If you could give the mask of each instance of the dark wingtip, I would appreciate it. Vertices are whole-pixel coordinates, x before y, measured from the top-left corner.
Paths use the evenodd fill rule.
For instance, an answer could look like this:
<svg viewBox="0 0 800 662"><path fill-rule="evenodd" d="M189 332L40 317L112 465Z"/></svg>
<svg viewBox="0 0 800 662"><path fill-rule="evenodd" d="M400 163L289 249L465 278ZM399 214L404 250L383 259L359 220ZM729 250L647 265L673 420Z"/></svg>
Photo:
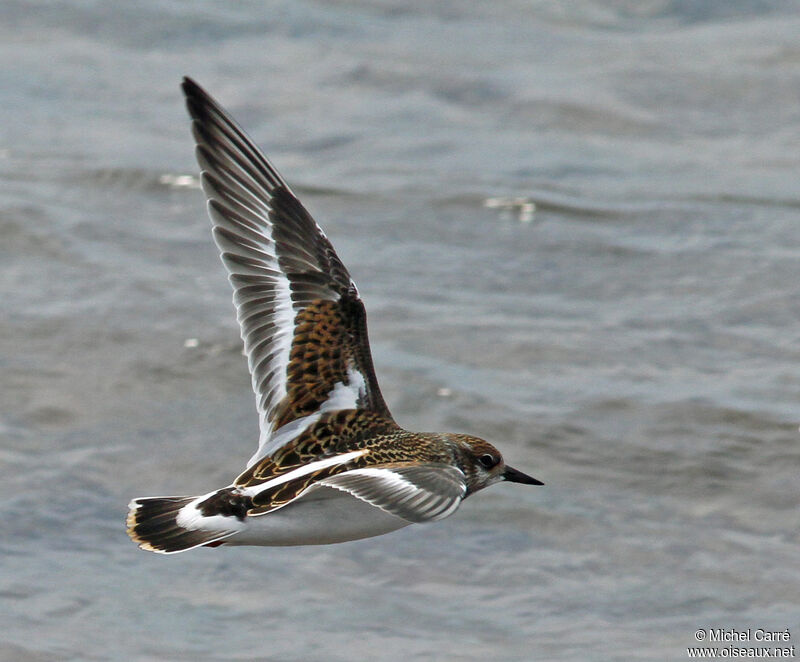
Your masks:
<svg viewBox="0 0 800 662"><path fill-rule="evenodd" d="M198 83L188 76L184 76L181 84L181 88L185 95L189 96L197 91L202 89Z"/></svg>
<svg viewBox="0 0 800 662"><path fill-rule="evenodd" d="M218 105L208 93L198 83L188 76L184 76L181 87L189 114L195 120L200 119L203 115L204 107Z"/></svg>
<svg viewBox="0 0 800 662"><path fill-rule="evenodd" d="M524 484L544 486L543 482L528 475L507 465L502 475L506 481Z"/></svg>

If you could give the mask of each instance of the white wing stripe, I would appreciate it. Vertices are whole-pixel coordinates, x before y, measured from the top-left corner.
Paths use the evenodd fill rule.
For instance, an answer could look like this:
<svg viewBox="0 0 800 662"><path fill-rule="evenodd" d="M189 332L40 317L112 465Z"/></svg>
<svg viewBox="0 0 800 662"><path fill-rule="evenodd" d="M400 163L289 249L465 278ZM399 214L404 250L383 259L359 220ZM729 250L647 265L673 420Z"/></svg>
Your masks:
<svg viewBox="0 0 800 662"><path fill-rule="evenodd" d="M267 219L260 219L259 225L228 209L215 197L208 202L209 214L214 224L214 238L221 252L222 261L229 273L235 290L239 278L253 278L258 286L247 286L247 292L237 291L234 301L252 377L252 385L258 395L256 399L263 438L270 435L272 427L267 419L269 403L284 399L286 392L286 371L289 361L294 328L294 312L289 282L279 266L271 233L273 228ZM204 174L203 180L209 183L207 195L216 195L214 178ZM259 288L267 290L269 297L258 294ZM255 300L261 303L266 310L252 305ZM264 356L265 349L273 350Z"/></svg>
<svg viewBox="0 0 800 662"><path fill-rule="evenodd" d="M349 366L347 370L348 383L337 382L332 390L330 391L326 400L320 407L320 411L332 411L346 409L354 409L358 407L358 402L365 396L366 390L366 382L364 376L358 371Z"/></svg>
<svg viewBox="0 0 800 662"><path fill-rule="evenodd" d="M258 449L248 462L247 468L299 437L307 428L318 421L323 412L356 408L359 399L364 397L366 392L366 382L364 376L356 370L349 368L348 373L349 384L338 382L330 392L327 399L322 405L318 411L313 414L299 418L281 427L272 437L262 435ZM265 375L263 380L265 383L271 379L271 375ZM267 393L264 397L264 402L269 401L271 394ZM260 366L254 366L253 372Z"/></svg>
<svg viewBox="0 0 800 662"><path fill-rule="evenodd" d="M244 488L240 488L242 493L252 497L264 490L269 489L325 468L339 464L343 464L354 458L364 455L367 451L366 449L353 451L322 460L315 461L291 471L278 477L259 484Z"/></svg>

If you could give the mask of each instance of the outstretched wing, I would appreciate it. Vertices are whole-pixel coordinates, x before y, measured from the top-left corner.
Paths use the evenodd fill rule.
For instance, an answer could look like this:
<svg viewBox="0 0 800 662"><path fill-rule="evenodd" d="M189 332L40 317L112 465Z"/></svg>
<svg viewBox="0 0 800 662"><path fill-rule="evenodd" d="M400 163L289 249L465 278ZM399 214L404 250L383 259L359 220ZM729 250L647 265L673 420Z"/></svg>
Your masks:
<svg viewBox="0 0 800 662"><path fill-rule="evenodd" d="M203 188L207 196L214 237L234 290L234 299L260 418L260 445L248 466L279 448L318 418L321 412L343 409L369 409L391 419L375 378L368 342L365 309L354 284L327 237L251 139L213 98L191 79L185 78L182 86L191 118Z"/></svg>

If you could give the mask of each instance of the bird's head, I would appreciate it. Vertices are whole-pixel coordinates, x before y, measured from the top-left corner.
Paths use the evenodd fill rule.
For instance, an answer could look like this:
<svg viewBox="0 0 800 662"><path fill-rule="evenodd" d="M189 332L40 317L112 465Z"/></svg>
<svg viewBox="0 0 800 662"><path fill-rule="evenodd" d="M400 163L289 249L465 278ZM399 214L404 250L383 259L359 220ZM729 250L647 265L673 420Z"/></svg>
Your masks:
<svg viewBox="0 0 800 662"><path fill-rule="evenodd" d="M458 459L467 480L467 495L500 481L506 481L531 485L543 485L544 483L532 477L505 464L504 460L500 452L490 443L482 439L466 435L453 435L458 451Z"/></svg>

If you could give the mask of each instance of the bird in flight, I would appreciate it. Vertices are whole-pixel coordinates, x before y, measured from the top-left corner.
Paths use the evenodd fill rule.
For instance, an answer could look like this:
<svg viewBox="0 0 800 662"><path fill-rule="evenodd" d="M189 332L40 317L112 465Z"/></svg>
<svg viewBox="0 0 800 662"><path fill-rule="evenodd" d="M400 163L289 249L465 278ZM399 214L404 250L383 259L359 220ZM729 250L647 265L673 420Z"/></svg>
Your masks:
<svg viewBox="0 0 800 662"><path fill-rule="evenodd" d="M182 86L190 116L213 235L228 274L255 395L260 427L259 448L232 484L199 496L142 497L131 500L126 524L129 537L144 550L169 554L204 546L251 545L269 546L330 544L380 535L412 524L440 520L454 513L466 497L501 480L538 486L544 483L506 465L500 452L485 440L464 434L410 432L398 426L386 406L377 383L368 342L365 309L355 284L327 237L265 156L224 108L193 80L185 77Z"/></svg>

